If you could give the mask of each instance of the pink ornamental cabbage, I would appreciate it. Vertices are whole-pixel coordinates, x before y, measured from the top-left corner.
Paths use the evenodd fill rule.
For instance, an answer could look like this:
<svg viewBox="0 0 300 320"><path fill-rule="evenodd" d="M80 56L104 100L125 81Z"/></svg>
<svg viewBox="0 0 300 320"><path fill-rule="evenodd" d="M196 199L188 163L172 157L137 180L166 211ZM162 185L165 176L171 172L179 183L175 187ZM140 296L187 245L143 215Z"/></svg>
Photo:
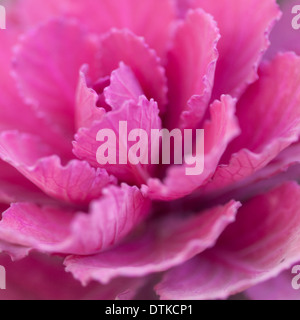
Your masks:
<svg viewBox="0 0 300 320"><path fill-rule="evenodd" d="M300 298L299 292L292 289L289 269L300 260L300 188L296 181L300 179L300 61L299 35L290 27L291 6L298 1L285 1L283 19L275 0L71 0L17 0L5 3L7 11L7 29L0 31L0 182L0 250L10 255L12 262L5 254L1 254L0 263L7 268L7 290L0 290L0 299L135 299L139 298L184 299L224 299L241 292L251 299ZM118 135L119 121L126 121L130 127L146 130L166 128L205 129L204 170L201 175L189 176L185 174L186 165L100 165L96 159L98 130L105 128L111 129Z"/></svg>

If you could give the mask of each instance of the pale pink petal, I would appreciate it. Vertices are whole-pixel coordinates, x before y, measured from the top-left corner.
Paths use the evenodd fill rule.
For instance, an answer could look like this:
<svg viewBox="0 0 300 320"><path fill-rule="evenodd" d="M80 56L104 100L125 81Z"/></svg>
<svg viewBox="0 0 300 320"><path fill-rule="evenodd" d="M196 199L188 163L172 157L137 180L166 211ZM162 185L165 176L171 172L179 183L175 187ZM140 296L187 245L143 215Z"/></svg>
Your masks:
<svg viewBox="0 0 300 320"><path fill-rule="evenodd" d="M15 262L11 262L9 258L2 255L0 257L0 264L6 268L6 290L0 290L0 299L3 300L112 300L116 299L120 300L133 298L138 289L140 288L144 281L143 279L129 279L119 278L114 281L108 286L102 286L97 283L92 283L88 286L84 287L69 274L64 271L62 259L57 257L50 257L39 255L32 255L23 260Z"/></svg>
<svg viewBox="0 0 300 320"><path fill-rule="evenodd" d="M103 250L117 243L123 238L144 219L145 219L149 212L149 202L136 187L130 187L126 185L122 185L122 187L111 187L103 191L103 197L90 203L90 213L76 213L72 210L62 207L61 208L46 206L42 207L29 203L22 203L12 204L10 208L3 213L0 225L0 239L7 242L47 252L56 252L72 254L94 254Z"/></svg>
<svg viewBox="0 0 300 320"><path fill-rule="evenodd" d="M214 82L214 75L218 53L216 48L220 35L215 22L211 16L199 9L189 13L185 21L179 21L177 27L170 51L168 53L168 61L166 69L169 87L169 103L170 107L167 120L168 126L172 128L176 127L193 128L201 121L208 105L211 95L212 89ZM190 106L189 101L193 95L197 95L197 105Z"/></svg>
<svg viewBox="0 0 300 320"><path fill-rule="evenodd" d="M135 129L142 129L146 131L148 135L148 163L150 163L151 157L151 129L161 129L161 121L158 115L159 112L157 104L153 100L149 101L142 95L138 102L130 101L126 103L118 110L107 113L100 122L96 122L91 128L82 128L75 137L74 148L74 154L79 158L87 161L94 167L101 167L106 169L109 173L114 175L122 181L139 184L144 183L149 177L153 166L146 164L141 164L135 165L131 164L127 156L127 152L123 152L126 156L127 164L120 164L119 143L128 150L136 143L127 141L128 137L123 135L119 138L119 134L123 134L119 130L119 125L120 121L127 121L127 130L128 134ZM100 129L109 129L113 130L116 136L116 144L110 145L110 150L116 149L116 164L112 164L108 163L103 165L97 162L96 154L98 149L102 143L95 140Z"/></svg>
<svg viewBox="0 0 300 320"><path fill-rule="evenodd" d="M300 215L300 187L296 183L290 182L264 195L255 198L243 205L237 216L237 221L229 226L225 231L214 248L182 265L166 273L163 280L157 287L157 291L162 299L223 299L233 294L238 293L254 285L272 278L289 268L300 259L300 227L299 223Z"/></svg>
<svg viewBox="0 0 300 320"><path fill-rule="evenodd" d="M202 0L193 0L193 7L199 7L211 14L217 22L220 29L221 39L218 46L218 50L220 55L217 65L213 98L219 98L221 94L230 94L235 97L239 97L246 87L257 79L257 69L264 53L269 46L268 36L276 21L281 16L275 0L216 0L212 1Z"/></svg>
<svg viewBox="0 0 300 320"><path fill-rule="evenodd" d="M76 0L70 0L71 4L68 13L72 16L78 17L81 22L87 26L91 30L100 34L107 32L112 28L126 29L130 30L139 36L143 36L148 44L162 57L165 55L171 31L172 24L175 17L175 9L172 0L150 0L146 1L134 0L103 0L99 1L89 0L84 1Z"/></svg>
<svg viewBox="0 0 300 320"><path fill-rule="evenodd" d="M131 69L125 65L121 61L119 68L111 73L110 86L104 89L104 93L105 99L107 104L111 106L113 110L119 109L124 103L129 100L133 100L134 102L138 102L139 98L143 93L142 89Z"/></svg>
<svg viewBox="0 0 300 320"><path fill-rule="evenodd" d="M197 254L212 246L228 224L232 223L235 217L239 204L233 201L226 205L214 208L190 217L181 217L172 215L154 222L152 225L146 224L147 231L141 231L141 234L127 242L109 251L93 256L84 257L76 256L71 256L66 259L65 264L67 268L66 270L72 273L76 279L80 280L84 285L92 280L96 280L104 284L108 283L114 278L120 276L138 277L157 272L161 272L178 265L188 260Z"/></svg>
<svg viewBox="0 0 300 320"><path fill-rule="evenodd" d="M16 245L0 240L0 254L4 253L9 255L13 261L20 260L26 257L29 253L31 249L26 247Z"/></svg>
<svg viewBox="0 0 300 320"><path fill-rule="evenodd" d="M88 65L84 65L80 71L76 97L76 112L75 110L76 127L77 131L80 128L84 127L88 128L92 125L94 121L98 121L101 120L105 113L105 109L97 107L97 104L99 97L97 93L94 89L88 87L87 81Z"/></svg>
<svg viewBox="0 0 300 320"><path fill-rule="evenodd" d="M281 1L280 5L283 12L282 18L275 26L270 36L271 45L269 49L266 54L266 58L273 58L279 52L289 51L293 51L300 55L299 29L295 30L292 26L292 21L297 18L297 14L293 13L292 14L292 10L295 6L300 4L298 0L287 0L285 1ZM297 20L299 25L299 18L298 20Z"/></svg>
<svg viewBox="0 0 300 320"><path fill-rule="evenodd" d="M265 282L259 284L253 287L249 288L246 292L247 297L253 300L300 300L300 289L293 289L292 283L293 279L299 274L292 273L293 267L288 270L283 272L278 276ZM295 282L299 285L299 280Z"/></svg>
<svg viewBox="0 0 300 320"><path fill-rule="evenodd" d="M94 66L96 53L98 49L98 45L96 40L83 31L78 23L73 21L60 20L56 20L47 23L35 29L30 30L22 39L15 50L14 65L14 73L22 94L26 100L34 105L38 113L43 115L47 115L48 121L52 121L63 132L68 136L73 134L74 127L74 111L76 90L79 68L86 63L91 65L91 70L96 71ZM77 48L72 51L71 48Z"/></svg>
<svg viewBox="0 0 300 320"><path fill-rule="evenodd" d="M229 142L239 134L239 130L235 114L235 105L236 101L229 96L222 96L220 101L215 101L211 106L211 121L205 123L204 128L204 169L203 174L191 176L186 174L187 165L177 166L172 166L168 169L166 179L162 182L157 179L149 179L147 183L148 187L149 187L148 194L152 199L161 200L172 200L186 196L198 188L208 180L214 174L220 159L224 152Z"/></svg>
<svg viewBox="0 0 300 320"><path fill-rule="evenodd" d="M242 134L230 145L225 158L231 157L229 165L219 167L213 179L213 182L207 186L207 190L223 187L253 175L258 170L263 168L283 150L298 140L300 133L300 93L299 89L300 73L300 58L291 53L286 53L278 56L269 64L264 65L259 72L260 79L248 89L237 105L237 113L242 131Z"/></svg>
<svg viewBox="0 0 300 320"><path fill-rule="evenodd" d="M70 161L67 165L63 166L59 157L54 155L51 150L36 137L26 134L23 135L16 131L12 132L3 132L0 136L0 157L13 166L33 183L50 196L62 200L82 204L87 203L92 200L98 198L101 194L104 187L111 183L116 183L115 179L109 176L107 172L103 169L94 169L88 163L77 160Z"/></svg>
<svg viewBox="0 0 300 320"><path fill-rule="evenodd" d="M167 82L164 69L161 65L160 60L152 49L145 43L144 39L135 35L127 30L119 30L113 29L102 38L100 45L101 46L100 53L100 76L104 77L110 74L119 67L119 63L122 62L130 67L141 86L143 91L149 100L152 98L159 104L160 109L163 110L167 102Z"/></svg>

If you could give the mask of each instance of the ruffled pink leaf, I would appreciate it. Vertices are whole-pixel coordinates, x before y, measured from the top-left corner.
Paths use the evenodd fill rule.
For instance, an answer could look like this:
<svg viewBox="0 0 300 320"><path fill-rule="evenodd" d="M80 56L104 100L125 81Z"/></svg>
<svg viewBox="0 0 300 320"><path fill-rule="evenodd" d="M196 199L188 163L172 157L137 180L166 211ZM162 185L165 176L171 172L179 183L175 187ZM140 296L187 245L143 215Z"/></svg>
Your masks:
<svg viewBox="0 0 300 320"><path fill-rule="evenodd" d="M209 184L199 189L190 196L188 200L188 207L190 208L202 202L214 204L217 201L222 203L232 199L239 199L240 201L254 197L267 192L275 187L282 185L285 182L300 179L300 145L294 144L283 151L269 164L262 169L256 172L247 178L230 184L224 188L211 190L211 185Z"/></svg>
<svg viewBox="0 0 300 320"><path fill-rule="evenodd" d="M133 277L142 276L153 273L165 271L188 260L197 254L214 245L216 240L228 224L234 221L239 204L233 201L226 205L214 208L190 217L185 218L172 215L166 218L163 218L147 226L148 231L109 251L93 256L84 257L76 256L71 256L66 259L65 264L67 268L66 270L70 272L85 285L92 280L96 280L104 284L119 276ZM167 230L162 231L167 226Z"/></svg>
<svg viewBox="0 0 300 320"><path fill-rule="evenodd" d="M295 182L287 183L264 195L252 199L241 208L237 216L237 221L229 226L225 231L214 248L182 265L166 273L163 280L157 287L157 291L162 299L206 299L223 299L276 276L284 270L289 268L300 259L300 227L298 222L300 218L300 187Z"/></svg>
<svg viewBox="0 0 300 320"><path fill-rule="evenodd" d="M5 254L4 253L9 255L13 261L20 260L24 258L29 255L30 249L31 248L28 248L21 246L16 245L0 240L0 255L1 253Z"/></svg>
<svg viewBox="0 0 300 320"><path fill-rule="evenodd" d="M3 181L0 176L1 181L0 194L0 203L4 203L9 204L15 202L32 202L40 204L46 204L53 203L54 200L46 196L43 192L33 185L28 188L17 183L12 183L7 181Z"/></svg>
<svg viewBox="0 0 300 320"><path fill-rule="evenodd" d="M128 29L139 36L143 36L148 44L157 52L159 56L164 57L169 39L171 31L172 24L175 17L175 9L172 0L150 0L146 1L134 0L105 0L97 1L89 0L85 1L75 0L69 0L71 3L68 14L76 17L91 30L100 34L107 32L113 28ZM149 23L155 18L155 23ZM100 13L101 18L98 17Z"/></svg>
<svg viewBox="0 0 300 320"><path fill-rule="evenodd" d="M236 101L229 96L222 96L220 101L215 101L211 106L211 121L205 123L204 128L204 169L203 174L191 176L186 174L187 165L177 166L172 166L168 169L166 179L162 182L157 179L149 179L147 183L148 187L149 187L148 194L152 199L161 200L174 200L186 196L198 188L208 180L214 174L220 159L224 152L229 142L239 133L239 129L235 115L235 105Z"/></svg>
<svg viewBox="0 0 300 320"><path fill-rule="evenodd" d="M100 122L96 122L91 128L82 128L75 137L74 148L74 154L79 158L87 161L94 167L102 167L122 181L140 184L146 181L151 173L153 166L145 164L132 165L127 156L130 149L136 142L128 142L128 136L122 136L119 138L119 125L120 121L127 121L127 130L128 134L135 129L142 129L146 131L148 135L148 163L150 163L151 157L151 129L161 129L161 121L158 115L159 113L158 106L153 100L149 101L142 95L138 102L130 101L126 103L118 110L107 113ZM102 143L95 140L100 129L112 129L116 136L116 144L110 145L110 150L116 149L116 164L112 164L108 163L104 165L99 164L96 157L98 149ZM123 152L127 158L127 164L120 164L119 144L123 145L123 150L126 146L128 152Z"/></svg>
<svg viewBox="0 0 300 320"><path fill-rule="evenodd" d="M226 186L246 178L263 168L283 150L298 140L300 133L300 93L298 88L300 79L300 58L291 53L286 53L278 56L269 64L264 65L259 72L260 79L248 89L237 105L237 114L240 124L242 133L229 147L225 159L231 157L229 165L219 167L213 179L213 182L207 186L207 190L210 190Z"/></svg>
<svg viewBox="0 0 300 320"><path fill-rule="evenodd" d="M13 13L21 27L26 30L31 27L56 17L72 17L76 18L90 31L100 34L106 33L114 27L120 29L127 28L139 36L145 37L147 43L157 52L160 57L164 58L166 54L167 46L172 28L173 22L176 16L174 4L172 0L150 0L146 1L134 0L98 0L100 1L88 0L84 1L78 0L44 0L42 5L39 0L19 0L17 6L12 7ZM148 22L153 20L155 16L155 24Z"/></svg>
<svg viewBox="0 0 300 320"><path fill-rule="evenodd" d="M149 99L153 98L159 105L160 109L163 110L167 102L167 82L164 69L161 65L160 60L155 53L145 42L143 38L138 37L129 31L127 30L119 30L113 29L102 38L100 45L101 46L99 59L101 72L100 76L104 77L110 74L119 67L119 63L122 62L130 67L140 84L144 93L147 97Z"/></svg>
<svg viewBox="0 0 300 320"><path fill-rule="evenodd" d="M199 9L189 13L185 21L179 21L177 27L170 51L168 53L168 61L166 69L169 86L169 101L170 109L168 115L168 126L172 128L178 127L187 128L193 128L202 120L210 99L214 80L214 75L218 53L216 48L219 37L219 31L212 17ZM194 94L193 103L189 101ZM195 105L196 97L198 103Z"/></svg>
<svg viewBox="0 0 300 320"><path fill-rule="evenodd" d="M17 128L22 131L25 132L37 134L45 141L56 149L58 154L59 154L65 158L69 158L70 152L67 147L67 141L66 137L58 133L54 125L45 118L37 114L30 105L25 103L20 97L15 81L11 75L11 68L12 48L17 40L18 31L16 29L14 24L10 25L12 21L8 20L9 27L5 31L0 33L0 38L1 46L6 49L0 50L0 67L1 71L0 84L1 91L0 98L0 131L11 130ZM20 110L22 110L22 116L20 116Z"/></svg>
<svg viewBox="0 0 300 320"><path fill-rule="evenodd" d="M119 68L111 73L110 84L104 91L105 100L107 104L111 106L113 110L119 109L126 101L131 100L137 103L140 97L143 93L142 89L131 69L125 65L121 61Z"/></svg>
<svg viewBox="0 0 300 320"><path fill-rule="evenodd" d="M0 179L1 183L0 188L0 203L4 203L9 204L13 202L20 202L26 201L31 202L48 204L53 201L48 197L38 188L14 168L12 166L1 160L0 161Z"/></svg>
<svg viewBox="0 0 300 320"><path fill-rule="evenodd" d="M0 299L3 300L112 300L117 299L119 300L132 299L145 280L143 279L129 279L119 278L114 281L108 286L102 286L97 283L92 283L88 286L84 287L70 275L65 272L63 267L61 258L38 255L32 255L21 261L11 262L9 258L2 255L0 257L0 264L6 268L6 290L0 290Z"/></svg>
<svg viewBox="0 0 300 320"><path fill-rule="evenodd" d="M26 101L32 103L40 114L47 115L48 119L57 125L61 131L68 135L72 135L74 128L74 111L76 88L79 70L82 65L86 63L91 65L91 70L96 71L95 64L95 57L98 49L98 45L94 38L82 31L80 26L77 22L62 20L55 20L32 30L24 36L16 48L14 63L14 69L15 77L18 82L21 91ZM70 48L75 48L75 50L70 50Z"/></svg>
<svg viewBox="0 0 300 320"><path fill-rule="evenodd" d="M0 136L0 157L13 166L21 173L48 195L57 199L81 204L86 203L100 196L104 187L111 183L116 183L115 179L109 176L107 172L103 169L92 169L88 163L77 160L72 160L65 167L61 163L61 159L57 156L53 155L52 151L35 136L27 135L14 131L15 132L3 132Z"/></svg>
<svg viewBox="0 0 300 320"><path fill-rule="evenodd" d="M63 207L59 208L47 206L42 207L29 203L22 203L12 204L10 208L3 213L0 225L0 239L7 242L47 252L56 252L72 254L94 254L103 250L117 243L123 238L144 219L145 219L149 212L149 202L136 187L130 187L126 185L122 185L122 187L111 187L103 191L103 197L90 203L90 213L76 213L72 210Z"/></svg>
<svg viewBox="0 0 300 320"><path fill-rule="evenodd" d="M218 47L220 56L217 64L214 89L213 98L219 98L221 94L229 94L235 97L239 97L246 87L257 79L257 69L264 53L269 46L269 34L276 21L280 16L280 12L275 0L268 0L264 1L256 0L218 0L214 1L200 0L193 0L192 8L196 8L200 7L212 15L217 22L220 29L221 37Z"/></svg>
<svg viewBox="0 0 300 320"><path fill-rule="evenodd" d="M21 129L28 130L37 119L34 113L29 106L23 103L18 94L18 92L13 79L10 74L12 48L14 44L17 39L18 32L14 29L8 29L0 33L1 47L6 49L4 50L0 50L0 64L1 70L0 85L1 89L0 100L0 130L10 129L11 128L18 125ZM24 113L22 117L17 117L16 115L17 109L21 106Z"/></svg>
<svg viewBox="0 0 300 320"><path fill-rule="evenodd" d="M2 219L0 223L0 239L3 241L28 248L37 249L44 245L48 246L48 247L56 245L65 239L69 234L69 227L74 217L74 212L69 209L64 208L46 207L41 208L35 204L31 203L16 203L11 205L11 207L2 214Z"/></svg>
<svg viewBox="0 0 300 320"><path fill-rule="evenodd" d="M99 97L97 93L94 89L88 87L87 72L88 74L88 66L84 65L80 71L78 84L77 88L76 99L76 109L75 114L76 128L79 129L83 127L90 127L94 121L98 121L101 120L105 113L105 108L98 108L97 104Z"/></svg>

